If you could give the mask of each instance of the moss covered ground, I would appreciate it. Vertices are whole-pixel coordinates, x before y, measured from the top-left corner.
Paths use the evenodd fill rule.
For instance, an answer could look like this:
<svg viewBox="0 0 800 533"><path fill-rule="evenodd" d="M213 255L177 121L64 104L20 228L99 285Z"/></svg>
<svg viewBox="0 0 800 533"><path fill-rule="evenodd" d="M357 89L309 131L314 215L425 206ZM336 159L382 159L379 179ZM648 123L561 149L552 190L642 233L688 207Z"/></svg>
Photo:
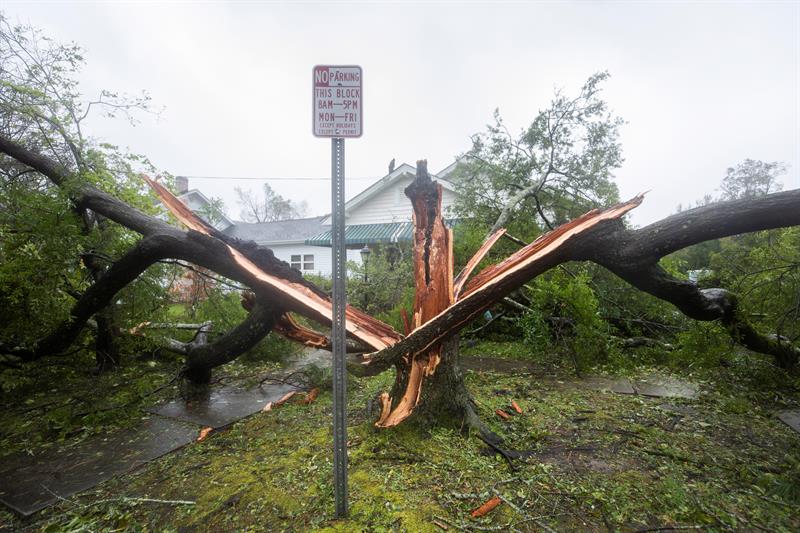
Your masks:
<svg viewBox="0 0 800 533"><path fill-rule="evenodd" d="M659 368L700 384L703 394L696 400L668 400L587 390L575 386L573 369L552 364L539 371L511 374L485 370L469 371L466 378L484 418L520 456L513 471L502 457L487 451L480 440L449 427L419 428L411 424L380 431L373 427L370 399L390 386L391 374L349 382L349 445L350 517L346 520L332 520L331 399L327 390L312 405L292 404L253 416L215 434L25 520L0 512L0 531L445 531L658 531L681 530L736 531L798 531L800 525L800 437L774 417L775 410L799 405L798 380L776 371L760 359L738 357L724 367L693 371ZM76 376L70 383L71 395L81 383L86 391L98 380L107 380L113 402L129 402L114 422L100 418L103 424L125 424L126 415L158 397L178 393L173 386L146 395L172 377L171 367L144 375L137 366L105 377ZM74 416L65 414L55 430L46 409L29 411L27 433L34 436L26 446L42 446L49 439L74 439L94 428L76 432ZM269 369L254 365L226 368L228 380L244 379ZM469 512L496 495L503 503L482 518L472 518ZM525 413L504 421L492 413L515 400ZM21 447L12 430L3 439L9 450ZM489 356L496 345L482 344L469 350ZM524 354L524 345L504 345L502 350ZM640 366L623 370L628 375L654 371ZM5 425L23 423L6 413Z"/></svg>

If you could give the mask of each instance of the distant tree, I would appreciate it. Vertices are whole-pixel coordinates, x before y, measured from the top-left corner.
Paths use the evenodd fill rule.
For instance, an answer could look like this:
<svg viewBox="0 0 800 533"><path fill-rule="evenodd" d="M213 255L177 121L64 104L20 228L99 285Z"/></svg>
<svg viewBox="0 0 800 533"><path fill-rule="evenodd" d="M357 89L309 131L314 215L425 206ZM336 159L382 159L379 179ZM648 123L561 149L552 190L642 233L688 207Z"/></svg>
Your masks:
<svg viewBox="0 0 800 533"><path fill-rule="evenodd" d="M278 221L303 217L308 209L305 200L298 204L286 198L275 192L269 184L265 183L263 187L263 194L260 198L249 189L245 190L239 187L235 188L241 208L240 215L245 222L253 222L257 223Z"/></svg>
<svg viewBox="0 0 800 533"><path fill-rule="evenodd" d="M788 170L784 163L776 162L769 162L747 159L734 167L728 168L720 186L721 200L728 200L754 198L782 190L782 185L777 179Z"/></svg>
<svg viewBox="0 0 800 533"><path fill-rule="evenodd" d="M766 162L758 160L746 159L733 167L728 167L719 187L720 193L717 197L707 193L700 199L695 201L694 206L686 207L680 204L676 207L679 213L689 208L706 206L716 202L741 199L754 199L775 192L781 191L783 186L779 179L787 170L787 164L780 162ZM694 245L678 252L676 256L686 262L686 268L690 270L710 268L712 254L719 253L722 248L722 240L713 240ZM749 246L758 246L756 234L747 238Z"/></svg>

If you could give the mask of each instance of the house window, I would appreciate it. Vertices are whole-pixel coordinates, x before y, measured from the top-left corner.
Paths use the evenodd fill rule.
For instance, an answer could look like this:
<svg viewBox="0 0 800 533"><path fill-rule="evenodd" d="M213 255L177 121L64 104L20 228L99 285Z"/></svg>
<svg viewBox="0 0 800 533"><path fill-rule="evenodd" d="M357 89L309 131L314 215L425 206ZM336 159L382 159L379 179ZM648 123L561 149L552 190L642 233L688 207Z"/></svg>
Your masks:
<svg viewBox="0 0 800 533"><path fill-rule="evenodd" d="M291 267L301 271L314 271L315 267L313 254L306 254L302 255L291 255L290 263Z"/></svg>

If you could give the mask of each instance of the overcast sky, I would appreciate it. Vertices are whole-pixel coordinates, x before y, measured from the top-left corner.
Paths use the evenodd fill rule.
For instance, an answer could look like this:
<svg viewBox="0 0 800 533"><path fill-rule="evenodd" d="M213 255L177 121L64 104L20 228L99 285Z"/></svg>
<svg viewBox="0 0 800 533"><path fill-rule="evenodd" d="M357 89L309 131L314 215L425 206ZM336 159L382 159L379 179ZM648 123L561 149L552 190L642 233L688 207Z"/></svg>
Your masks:
<svg viewBox="0 0 800 533"><path fill-rule="evenodd" d="M347 197L355 195L373 180L385 174L390 159L408 163L427 157L431 171L439 171L470 147L470 136L484 129L497 107L513 132L527 126L559 86L573 94L590 74L606 69L612 74L603 91L611 109L628 121L621 131L626 162L616 175L623 199L650 189L647 201L634 213L633 222L642 225L672 213L679 203L688 203L716 189L727 168L747 158L789 163L784 188L800 188L800 2L690 2L338 3L117 3L4 1L2 9L13 22L29 22L57 40L77 42L86 49L87 64L81 77L86 96L105 88L134 94L144 89L163 110L159 118L145 116L134 129L122 121L93 120L91 134L148 156L159 168L177 175L259 177L329 177L331 141L311 136L311 74L314 64L360 64L364 73L364 137L346 141ZM270 181L275 190L296 201L307 200L312 215L330 211L328 181ZM259 181L192 179L189 185L225 201L229 214L239 217L233 187L260 189Z"/></svg>

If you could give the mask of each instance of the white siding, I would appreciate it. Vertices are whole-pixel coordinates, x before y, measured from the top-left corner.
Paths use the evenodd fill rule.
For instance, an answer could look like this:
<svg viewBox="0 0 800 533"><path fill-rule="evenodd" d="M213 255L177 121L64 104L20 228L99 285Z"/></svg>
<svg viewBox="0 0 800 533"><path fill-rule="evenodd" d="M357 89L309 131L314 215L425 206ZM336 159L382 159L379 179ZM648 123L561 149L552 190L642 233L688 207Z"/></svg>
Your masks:
<svg viewBox="0 0 800 533"><path fill-rule="evenodd" d="M404 189L413 181L413 177L409 176L399 179L386 189L378 193L348 213L345 224L354 225L411 221L412 213L410 200L404 195ZM447 189L443 189L442 205L444 214L448 217L448 208L453 205L456 197L455 193Z"/></svg>
<svg viewBox="0 0 800 533"><path fill-rule="evenodd" d="M314 255L314 271L304 271L304 273L321 275L327 277L331 277L332 265L331 248L312 246L297 243L295 244L275 244L267 245L274 253L277 258L291 264L291 255ZM347 249L347 260L361 263L360 250L355 250Z"/></svg>
<svg viewBox="0 0 800 533"><path fill-rule="evenodd" d="M457 197L456 193L450 190L443 188L442 197L442 210L444 218L455 218L453 211L452 211L456 201Z"/></svg>

